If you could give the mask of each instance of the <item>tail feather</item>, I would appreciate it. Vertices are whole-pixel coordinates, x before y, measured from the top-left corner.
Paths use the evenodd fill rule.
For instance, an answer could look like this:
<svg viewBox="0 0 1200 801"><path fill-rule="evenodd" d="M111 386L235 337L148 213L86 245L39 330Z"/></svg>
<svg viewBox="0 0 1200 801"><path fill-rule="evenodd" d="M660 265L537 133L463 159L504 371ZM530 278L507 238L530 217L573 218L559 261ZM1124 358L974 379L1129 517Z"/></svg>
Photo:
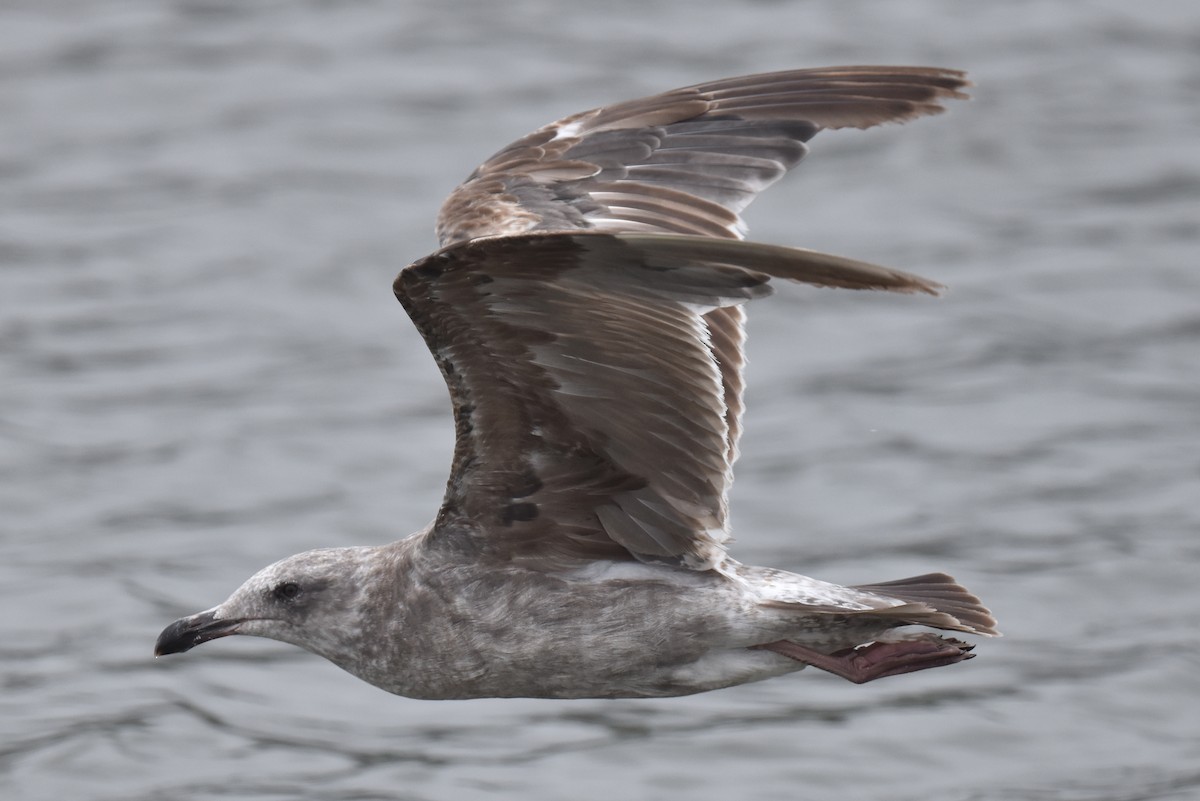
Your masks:
<svg viewBox="0 0 1200 801"><path fill-rule="evenodd" d="M933 573L899 580L867 585L857 585L855 589L897 599L906 603L879 612L889 617L899 617L910 623L984 635L999 636L994 617L978 598L956 582L951 576L943 573Z"/></svg>

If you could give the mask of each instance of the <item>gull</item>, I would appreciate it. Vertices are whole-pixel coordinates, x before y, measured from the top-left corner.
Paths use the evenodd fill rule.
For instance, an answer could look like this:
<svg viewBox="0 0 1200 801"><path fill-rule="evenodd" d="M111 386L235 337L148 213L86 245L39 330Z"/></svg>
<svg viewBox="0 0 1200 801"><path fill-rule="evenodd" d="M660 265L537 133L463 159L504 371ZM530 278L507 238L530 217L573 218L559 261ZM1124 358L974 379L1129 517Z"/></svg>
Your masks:
<svg viewBox="0 0 1200 801"><path fill-rule="evenodd" d="M856 683L957 663L971 657L972 644L931 630L995 636L995 619L977 598L943 572L860 586L843 586L777 569L741 564L730 555L728 497L742 428L745 302L767 296L778 279L825 287L937 294L941 285L908 273L808 250L746 242L741 211L803 158L809 140L822 129L862 128L934 114L969 85L962 71L938 68L852 66L784 71L714 81L582 112L540 128L484 161L447 199L436 222L441 249L401 270L393 290L435 358L449 390L456 435L450 478L437 516L425 529L390 544L313 550L284 559L257 572L220 605L169 624L157 640L155 655L173 654L230 634L261 636L300 646L387 692L425 700L494 697L593 698L680 696L761 680L813 666Z"/></svg>

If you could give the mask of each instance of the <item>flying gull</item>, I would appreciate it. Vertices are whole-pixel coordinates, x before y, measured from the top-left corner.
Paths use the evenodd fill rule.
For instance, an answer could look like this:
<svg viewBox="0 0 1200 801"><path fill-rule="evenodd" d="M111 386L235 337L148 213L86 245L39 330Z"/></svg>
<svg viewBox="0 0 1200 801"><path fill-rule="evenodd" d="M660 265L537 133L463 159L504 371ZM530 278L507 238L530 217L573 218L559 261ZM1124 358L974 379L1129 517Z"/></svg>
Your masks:
<svg viewBox="0 0 1200 801"><path fill-rule="evenodd" d="M811 665L857 683L963 661L973 646L927 629L994 636L996 622L980 601L945 573L869 585L842 586L784 571L741 564L728 555L728 494L742 426L744 302L770 295L773 278L829 287L937 294L940 285L914 275L822 253L743 241L742 209L806 155L806 142L824 128L865 128L941 112L943 100L964 97L964 73L938 68L855 66L775 72L704 83L567 117L513 143L479 166L443 205L436 225L442 249L402 269L393 290L425 340L448 386L457 434L450 479L436 519L422 531L387 545L320 549L292 556L259 571L220 605L168 625L156 642L156 655L177 653L228 634L255 635L301 646L388 692L424 699L491 697L645 697L686 695L774 677Z"/></svg>

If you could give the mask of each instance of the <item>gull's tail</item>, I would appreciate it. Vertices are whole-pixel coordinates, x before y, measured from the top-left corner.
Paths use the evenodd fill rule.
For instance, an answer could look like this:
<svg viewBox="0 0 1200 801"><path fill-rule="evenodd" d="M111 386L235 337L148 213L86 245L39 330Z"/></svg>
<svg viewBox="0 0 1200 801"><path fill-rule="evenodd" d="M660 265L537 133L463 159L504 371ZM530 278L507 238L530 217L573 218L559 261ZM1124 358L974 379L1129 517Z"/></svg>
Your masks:
<svg viewBox="0 0 1200 801"><path fill-rule="evenodd" d="M975 596L945 573L933 573L888 582L866 585L857 585L855 589L905 601L903 605L870 613L900 619L908 623L989 636L999 636L995 619L988 608Z"/></svg>

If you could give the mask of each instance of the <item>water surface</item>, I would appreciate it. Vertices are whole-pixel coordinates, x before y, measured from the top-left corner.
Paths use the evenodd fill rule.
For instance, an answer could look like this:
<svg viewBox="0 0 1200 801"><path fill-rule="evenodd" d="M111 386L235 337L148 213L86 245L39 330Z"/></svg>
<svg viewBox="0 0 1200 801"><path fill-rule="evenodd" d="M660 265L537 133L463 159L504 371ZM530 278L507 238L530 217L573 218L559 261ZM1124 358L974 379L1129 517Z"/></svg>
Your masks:
<svg viewBox="0 0 1200 801"><path fill-rule="evenodd" d="M17 799L717 799L761 797L856 801L1111 801L1200 798L1200 189L1200 15L1192 3L866 2L390 3L12 0L0 8L0 590L0 794ZM749 412L734 500L737 556L850 584L946 569L992 604L1007 638L981 643L972 663L857 688L815 671L701 696L650 702L414 701L389 696L294 648L247 638L218 642L183 658L151 659L154 636L173 617L213 605L264 563L310 547L389 541L424 526L440 500L452 439L444 386L388 286L398 268L433 249L432 217L443 196L485 156L542 123L584 108L724 75L838 63L918 63L969 69L976 100L904 127L819 135L809 161L749 210L753 237L888 263L950 284L944 300L786 288L752 309Z"/></svg>

